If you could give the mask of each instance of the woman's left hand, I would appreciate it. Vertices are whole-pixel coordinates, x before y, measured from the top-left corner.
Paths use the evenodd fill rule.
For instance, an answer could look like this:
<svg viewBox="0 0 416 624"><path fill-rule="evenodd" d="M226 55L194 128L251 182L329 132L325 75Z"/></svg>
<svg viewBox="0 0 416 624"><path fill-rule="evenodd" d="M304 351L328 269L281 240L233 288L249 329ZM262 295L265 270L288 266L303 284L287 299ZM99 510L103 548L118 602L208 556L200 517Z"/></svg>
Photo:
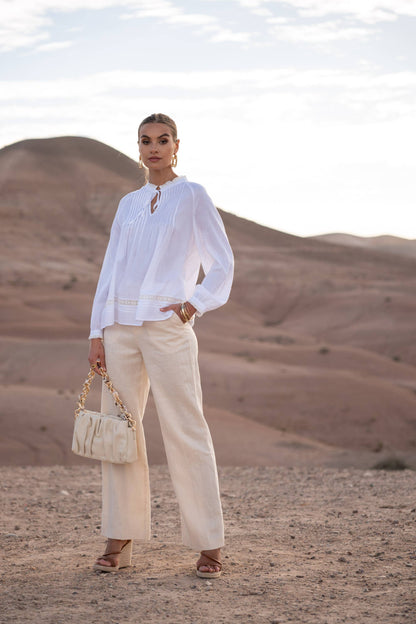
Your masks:
<svg viewBox="0 0 416 624"><path fill-rule="evenodd" d="M159 309L161 310L159 311L166 312L172 310L176 313L183 323L187 322L185 321L184 321L180 313L181 305L182 304L172 304ZM188 302L186 302L186 304L187 310L191 317L195 314L196 310L197 309Z"/></svg>

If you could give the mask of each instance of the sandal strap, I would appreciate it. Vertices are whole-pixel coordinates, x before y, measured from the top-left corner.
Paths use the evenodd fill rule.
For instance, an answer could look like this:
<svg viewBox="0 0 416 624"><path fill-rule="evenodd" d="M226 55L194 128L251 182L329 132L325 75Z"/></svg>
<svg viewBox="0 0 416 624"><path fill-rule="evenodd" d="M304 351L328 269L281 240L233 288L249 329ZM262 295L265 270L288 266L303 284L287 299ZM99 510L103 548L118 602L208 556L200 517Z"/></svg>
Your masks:
<svg viewBox="0 0 416 624"><path fill-rule="evenodd" d="M216 559L204 553L201 553L202 557L204 557L210 560L220 567L220 570L222 570L222 563ZM205 565L205 566L209 566L211 564L206 564L202 563L198 566L201 567Z"/></svg>
<svg viewBox="0 0 416 624"><path fill-rule="evenodd" d="M113 555L117 555L121 554L121 549L120 551L107 553L99 557L99 559L108 557Z"/></svg>
<svg viewBox="0 0 416 624"><path fill-rule="evenodd" d="M124 544L119 551L112 552L108 553L106 553L101 557L98 558L104 558L108 556L121 554L124 549L130 541L131 540L127 540Z"/></svg>

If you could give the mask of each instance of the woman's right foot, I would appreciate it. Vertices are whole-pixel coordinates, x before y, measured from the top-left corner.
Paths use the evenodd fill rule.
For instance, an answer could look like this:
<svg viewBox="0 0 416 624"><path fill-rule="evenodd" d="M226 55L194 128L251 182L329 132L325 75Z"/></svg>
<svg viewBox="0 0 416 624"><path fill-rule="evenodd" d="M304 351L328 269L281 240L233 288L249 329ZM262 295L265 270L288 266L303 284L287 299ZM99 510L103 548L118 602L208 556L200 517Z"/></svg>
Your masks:
<svg viewBox="0 0 416 624"><path fill-rule="evenodd" d="M118 570L120 566L120 560L124 553L123 551L128 548L128 545L131 540L124 540L112 539L108 538L105 554L99 557L94 565L94 569L102 570L104 568L108 568L109 571L113 570ZM123 564L121 567L125 567Z"/></svg>
<svg viewBox="0 0 416 624"><path fill-rule="evenodd" d="M199 560L197 562L197 576L204 578L218 578L221 574L222 568L222 564L220 558L220 549L212 549L214 550L201 551Z"/></svg>

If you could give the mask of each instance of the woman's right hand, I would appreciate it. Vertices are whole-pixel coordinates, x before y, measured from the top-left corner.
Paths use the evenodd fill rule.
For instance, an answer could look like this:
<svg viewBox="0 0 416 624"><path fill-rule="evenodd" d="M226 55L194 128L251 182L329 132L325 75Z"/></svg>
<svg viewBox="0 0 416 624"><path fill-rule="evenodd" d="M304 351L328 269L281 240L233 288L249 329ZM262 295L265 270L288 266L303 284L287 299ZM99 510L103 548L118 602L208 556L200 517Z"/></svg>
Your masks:
<svg viewBox="0 0 416 624"><path fill-rule="evenodd" d="M101 374L100 369L106 371L105 351L103 343L100 338L95 338L90 340L90 344L88 360L92 369L99 374Z"/></svg>

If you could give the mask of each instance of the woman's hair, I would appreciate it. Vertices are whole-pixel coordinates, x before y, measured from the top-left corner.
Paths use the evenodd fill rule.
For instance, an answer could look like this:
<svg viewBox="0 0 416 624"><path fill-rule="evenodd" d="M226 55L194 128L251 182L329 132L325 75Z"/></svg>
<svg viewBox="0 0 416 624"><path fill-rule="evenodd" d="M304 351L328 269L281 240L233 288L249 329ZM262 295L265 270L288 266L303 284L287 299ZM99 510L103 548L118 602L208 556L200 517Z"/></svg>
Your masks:
<svg viewBox="0 0 416 624"><path fill-rule="evenodd" d="M177 127L175 122L168 116L162 113L154 113L144 119L140 124L138 129L138 133L140 136L140 130L143 125L150 123L162 123L168 126L171 131L172 137L175 142L177 139Z"/></svg>

